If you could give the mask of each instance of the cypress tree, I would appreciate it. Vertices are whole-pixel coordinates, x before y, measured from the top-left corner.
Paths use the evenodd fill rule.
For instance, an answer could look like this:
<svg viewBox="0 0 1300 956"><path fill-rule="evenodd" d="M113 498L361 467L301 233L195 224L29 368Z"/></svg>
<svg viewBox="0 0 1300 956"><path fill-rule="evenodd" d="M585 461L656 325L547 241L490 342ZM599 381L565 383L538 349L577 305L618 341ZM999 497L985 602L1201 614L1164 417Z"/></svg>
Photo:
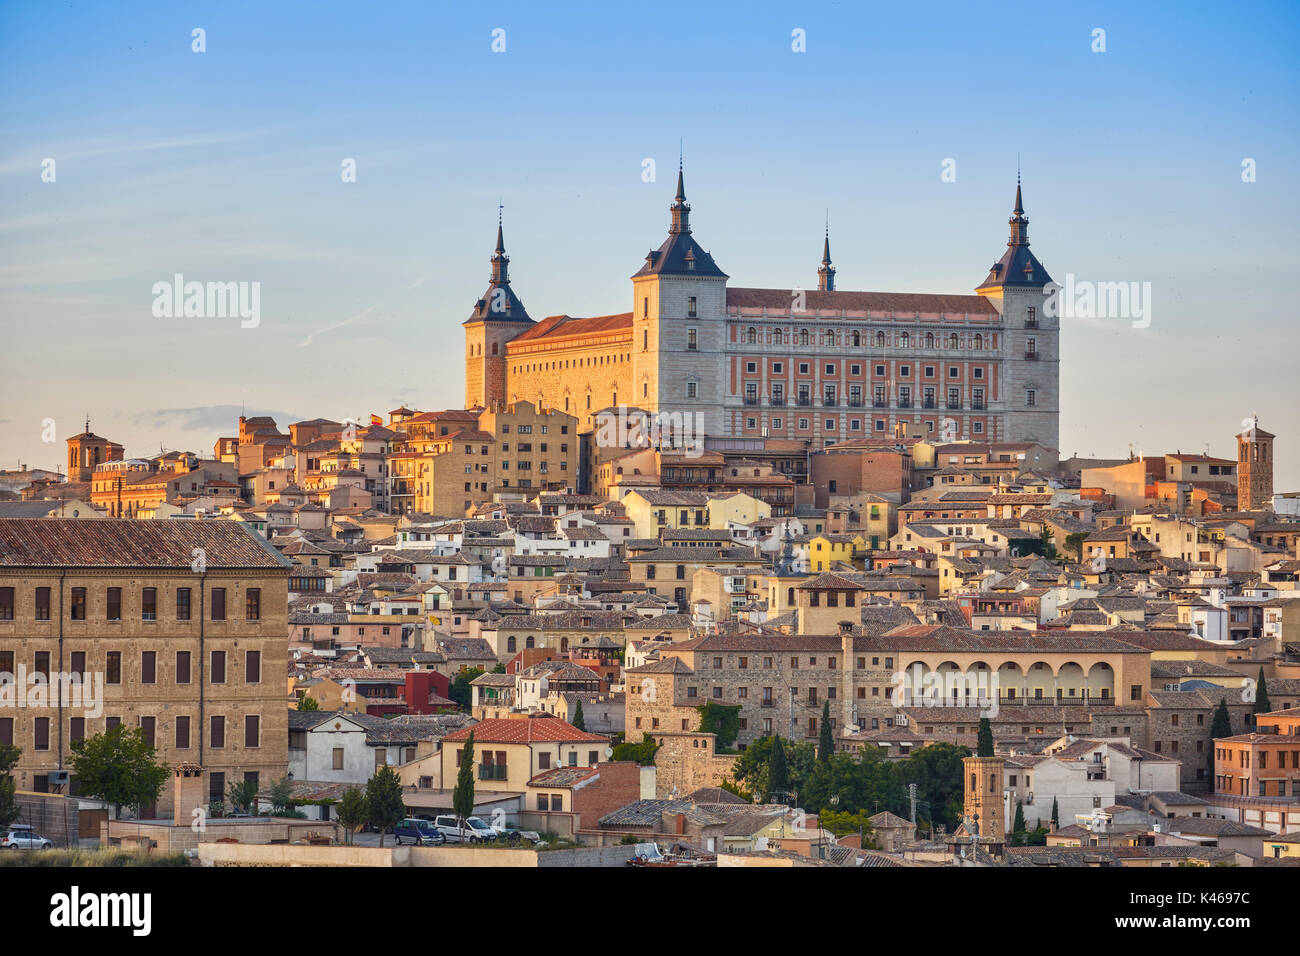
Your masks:
<svg viewBox="0 0 1300 956"><path fill-rule="evenodd" d="M823 706L823 710L821 719L817 755L818 761L824 763L828 762L833 751L834 746L829 707L829 700L825 700Z"/></svg>
<svg viewBox="0 0 1300 956"><path fill-rule="evenodd" d="M981 717L979 723L977 745L977 757L989 757L994 756L994 742L989 718L985 717Z"/></svg>
<svg viewBox="0 0 1300 956"><path fill-rule="evenodd" d="M1267 691L1266 682L1263 668L1261 665L1257 683L1256 694L1253 712L1256 714L1267 713L1272 710Z"/></svg>
<svg viewBox="0 0 1300 956"><path fill-rule="evenodd" d="M582 731L586 731L584 714L581 700L578 700L573 716L572 726Z"/></svg>
<svg viewBox="0 0 1300 956"><path fill-rule="evenodd" d="M1208 772L1212 786L1215 777L1214 752L1214 741L1218 739L1232 736L1231 721L1225 698L1221 698L1219 705L1215 709L1210 730L1211 744L1207 754Z"/></svg>
<svg viewBox="0 0 1300 956"><path fill-rule="evenodd" d="M468 736L458 772L457 782L453 794L453 808L461 825L467 817L473 815L474 803L474 782L473 775L474 753L474 734L472 729Z"/></svg>
<svg viewBox="0 0 1300 956"><path fill-rule="evenodd" d="M787 762L782 739L778 734L774 740L769 771L769 798L777 794L783 794L788 790L789 782Z"/></svg>
<svg viewBox="0 0 1300 956"><path fill-rule="evenodd" d="M1051 816L1051 821L1058 829L1060 824L1059 819L1059 808L1057 799L1054 795Z"/></svg>
<svg viewBox="0 0 1300 956"><path fill-rule="evenodd" d="M1016 809L1013 822L1012 833L1012 845L1017 846L1023 845L1026 825L1022 802L1017 800Z"/></svg>

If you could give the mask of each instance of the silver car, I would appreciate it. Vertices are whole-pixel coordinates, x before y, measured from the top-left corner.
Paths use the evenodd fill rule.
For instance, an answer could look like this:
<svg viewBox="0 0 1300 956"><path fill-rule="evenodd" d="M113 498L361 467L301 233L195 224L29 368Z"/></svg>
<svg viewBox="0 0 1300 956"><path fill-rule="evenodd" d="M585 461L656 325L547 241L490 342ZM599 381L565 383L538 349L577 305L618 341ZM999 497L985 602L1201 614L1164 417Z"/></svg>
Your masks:
<svg viewBox="0 0 1300 956"><path fill-rule="evenodd" d="M55 847L51 841L42 837L31 828L10 828L0 839L0 848L11 849L49 849Z"/></svg>

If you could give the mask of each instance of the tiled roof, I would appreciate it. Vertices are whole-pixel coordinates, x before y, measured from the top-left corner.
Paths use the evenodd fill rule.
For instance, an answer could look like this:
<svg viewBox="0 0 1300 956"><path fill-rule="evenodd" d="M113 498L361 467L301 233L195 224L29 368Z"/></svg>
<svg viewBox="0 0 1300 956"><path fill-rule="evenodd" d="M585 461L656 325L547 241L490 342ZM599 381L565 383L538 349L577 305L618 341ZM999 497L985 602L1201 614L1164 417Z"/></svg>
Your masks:
<svg viewBox="0 0 1300 956"><path fill-rule="evenodd" d="M200 548L207 568L243 568L288 569L296 566L243 523L224 521L155 520L151 521L113 520L43 519L0 519L0 567L125 567L191 569L196 559L195 551Z"/></svg>
<svg viewBox="0 0 1300 956"><path fill-rule="evenodd" d="M466 741L472 729L476 743L522 743L545 742L608 743L608 738L582 731L565 721L555 717L486 719L470 728L463 728L443 738L451 742Z"/></svg>

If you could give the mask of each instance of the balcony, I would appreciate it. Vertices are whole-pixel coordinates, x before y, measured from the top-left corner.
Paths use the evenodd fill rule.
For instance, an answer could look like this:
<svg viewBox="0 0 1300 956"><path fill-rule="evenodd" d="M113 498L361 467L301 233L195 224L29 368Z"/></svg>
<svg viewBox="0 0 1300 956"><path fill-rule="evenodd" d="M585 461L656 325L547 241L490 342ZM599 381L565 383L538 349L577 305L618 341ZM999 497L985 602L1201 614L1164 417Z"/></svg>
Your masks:
<svg viewBox="0 0 1300 956"><path fill-rule="evenodd" d="M809 407L812 405L811 398L807 396L800 396L797 400L797 405L801 407Z"/></svg>
<svg viewBox="0 0 1300 956"><path fill-rule="evenodd" d="M775 699L763 699L760 703L760 708L775 708Z"/></svg>
<svg viewBox="0 0 1300 956"><path fill-rule="evenodd" d="M505 765L483 764L479 766L478 780L503 780L507 779L507 768Z"/></svg>
<svg viewBox="0 0 1300 956"><path fill-rule="evenodd" d="M962 407L962 403L959 401L951 401L951 400L946 403L946 409L951 410L960 410Z"/></svg>
<svg viewBox="0 0 1300 956"><path fill-rule="evenodd" d="M746 406L759 406L759 400L757 396L751 395L745 395L743 398L743 404Z"/></svg>
<svg viewBox="0 0 1300 956"><path fill-rule="evenodd" d="M982 400L977 399L972 401L971 406L971 410L986 410L986 403Z"/></svg>
<svg viewBox="0 0 1300 956"><path fill-rule="evenodd" d="M925 399L920 407L924 409L937 409L937 402L932 398L930 399Z"/></svg>
<svg viewBox="0 0 1300 956"><path fill-rule="evenodd" d="M833 408L837 406L837 402L835 396L825 396L823 400L823 407Z"/></svg>
<svg viewBox="0 0 1300 956"><path fill-rule="evenodd" d="M770 399L770 405L776 407L781 407L786 405L786 400L784 396L780 395L773 395Z"/></svg>
<svg viewBox="0 0 1300 956"><path fill-rule="evenodd" d="M899 399L897 407L900 409L908 409L912 407L912 403L910 399Z"/></svg>
<svg viewBox="0 0 1300 956"><path fill-rule="evenodd" d="M860 408L864 407L864 401L860 398L850 398L847 403L847 407L852 408Z"/></svg>
<svg viewBox="0 0 1300 956"><path fill-rule="evenodd" d="M874 399L872 405L873 408L888 408L888 402L882 399Z"/></svg>
<svg viewBox="0 0 1300 956"><path fill-rule="evenodd" d="M1037 361L1040 355L1035 351L1026 351L1024 357L1026 361Z"/></svg>
<svg viewBox="0 0 1300 956"><path fill-rule="evenodd" d="M1039 322L1037 317L1028 317L1025 322L1025 328L1039 328Z"/></svg>

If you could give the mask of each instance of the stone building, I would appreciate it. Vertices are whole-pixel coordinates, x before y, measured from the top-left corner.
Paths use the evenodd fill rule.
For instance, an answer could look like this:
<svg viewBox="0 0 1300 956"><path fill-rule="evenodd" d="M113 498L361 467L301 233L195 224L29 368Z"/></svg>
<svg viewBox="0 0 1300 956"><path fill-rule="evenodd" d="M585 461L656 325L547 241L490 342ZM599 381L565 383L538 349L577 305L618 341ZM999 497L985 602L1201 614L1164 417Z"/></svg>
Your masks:
<svg viewBox="0 0 1300 956"><path fill-rule="evenodd" d="M287 578L292 565L244 525L234 522L172 521L132 522L0 519L0 671L18 675L7 690L26 694L27 705L0 715L0 741L22 748L15 774L18 789L75 793L76 778L68 779L72 744L119 724L143 730L162 765L199 764L206 794L223 798L228 784L245 779L277 781L287 769ZM156 810L168 815L173 789L165 787ZM48 697L35 697L33 683L51 686Z"/></svg>
<svg viewBox="0 0 1300 956"><path fill-rule="evenodd" d="M1029 250L1028 226L1018 182L1007 250L971 295L838 291L826 237L816 289L728 287L728 277L694 236L680 168L668 237L632 277L632 311L589 318L556 315L534 322L510 284L500 222L489 285L465 323L466 404L484 406L500 401L527 400L575 414L586 432L601 409L632 405L662 417L666 431L688 427L711 436L802 439L816 448L853 438L894 435L898 428L947 440L1032 441L1053 449L1058 445L1059 324L1047 292L1052 277Z"/></svg>
<svg viewBox="0 0 1300 956"><path fill-rule="evenodd" d="M1273 495L1273 442L1276 436L1259 428L1257 419L1252 419L1252 425L1237 436L1238 446L1238 456L1237 505L1238 511L1249 511L1270 508Z"/></svg>

